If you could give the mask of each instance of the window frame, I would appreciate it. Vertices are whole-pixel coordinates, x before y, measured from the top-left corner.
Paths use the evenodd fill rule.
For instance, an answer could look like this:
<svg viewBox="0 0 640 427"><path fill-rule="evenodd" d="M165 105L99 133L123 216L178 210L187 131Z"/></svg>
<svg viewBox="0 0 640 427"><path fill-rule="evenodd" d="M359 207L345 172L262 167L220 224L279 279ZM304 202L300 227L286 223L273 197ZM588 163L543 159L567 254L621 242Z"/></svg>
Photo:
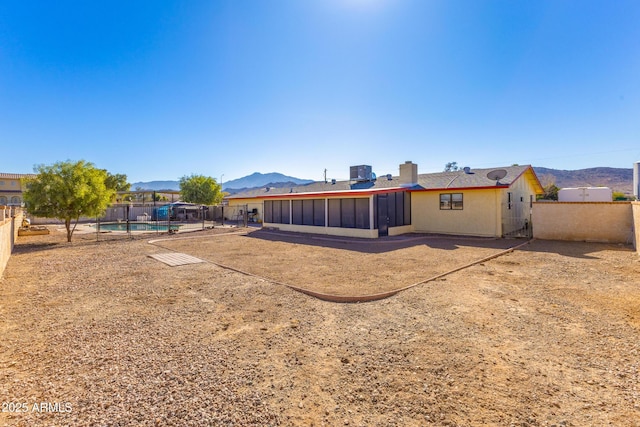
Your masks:
<svg viewBox="0 0 640 427"><path fill-rule="evenodd" d="M464 210L464 198L463 193L440 193L439 198L439 204L440 210Z"/></svg>

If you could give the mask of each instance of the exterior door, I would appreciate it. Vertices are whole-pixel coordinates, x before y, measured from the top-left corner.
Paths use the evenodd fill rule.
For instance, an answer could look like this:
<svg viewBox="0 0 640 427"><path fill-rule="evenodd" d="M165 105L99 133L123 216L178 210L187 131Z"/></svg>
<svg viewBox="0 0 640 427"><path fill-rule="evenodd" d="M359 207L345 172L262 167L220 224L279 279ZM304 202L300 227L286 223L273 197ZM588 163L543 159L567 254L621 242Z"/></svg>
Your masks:
<svg viewBox="0 0 640 427"><path fill-rule="evenodd" d="M377 216L378 232L378 236L381 237L388 236L389 217L388 214L388 195L377 195Z"/></svg>

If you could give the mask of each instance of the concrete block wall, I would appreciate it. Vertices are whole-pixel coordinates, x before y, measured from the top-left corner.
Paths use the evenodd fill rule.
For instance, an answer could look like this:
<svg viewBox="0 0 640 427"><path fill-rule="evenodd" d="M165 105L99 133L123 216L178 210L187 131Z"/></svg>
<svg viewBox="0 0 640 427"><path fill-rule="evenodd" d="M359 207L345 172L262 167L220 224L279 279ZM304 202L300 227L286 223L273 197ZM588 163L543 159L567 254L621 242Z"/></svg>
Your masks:
<svg viewBox="0 0 640 427"><path fill-rule="evenodd" d="M585 241L632 244L634 240L632 202L537 202L533 204L532 221L534 238L552 240Z"/></svg>
<svg viewBox="0 0 640 427"><path fill-rule="evenodd" d="M13 250L13 247L18 235L18 230L22 222L23 216L23 211L19 208L11 208L1 209L0 207L0 277L3 274L10 257Z"/></svg>
<svg viewBox="0 0 640 427"><path fill-rule="evenodd" d="M634 228L634 245L639 256L640 254L640 202L632 202L633 230Z"/></svg>

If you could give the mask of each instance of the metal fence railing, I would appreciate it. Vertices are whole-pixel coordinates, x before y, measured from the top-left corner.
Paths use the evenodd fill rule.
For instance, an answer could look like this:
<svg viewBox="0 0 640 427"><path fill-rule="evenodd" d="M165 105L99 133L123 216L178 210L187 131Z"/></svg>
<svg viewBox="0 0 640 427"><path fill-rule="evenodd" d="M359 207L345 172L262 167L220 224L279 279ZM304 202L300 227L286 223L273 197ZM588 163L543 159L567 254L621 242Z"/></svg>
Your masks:
<svg viewBox="0 0 640 427"><path fill-rule="evenodd" d="M98 240L108 238L129 237L153 233L160 234L167 233L171 234L179 232L203 230L226 224L231 225L233 221L225 220L222 207L190 204L178 202L155 206L126 204L115 205L109 208L102 217L95 219L95 223L89 225L95 229Z"/></svg>

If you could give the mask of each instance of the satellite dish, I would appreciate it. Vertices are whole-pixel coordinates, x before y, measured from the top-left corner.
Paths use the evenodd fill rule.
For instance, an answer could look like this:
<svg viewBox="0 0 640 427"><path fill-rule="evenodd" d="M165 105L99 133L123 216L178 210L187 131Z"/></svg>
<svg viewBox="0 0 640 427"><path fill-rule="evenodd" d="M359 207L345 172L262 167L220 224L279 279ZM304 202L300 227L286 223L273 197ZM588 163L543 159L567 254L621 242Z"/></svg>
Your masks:
<svg viewBox="0 0 640 427"><path fill-rule="evenodd" d="M487 178L496 181L496 183L507 175L507 171L503 169L497 169L491 171L487 173Z"/></svg>

